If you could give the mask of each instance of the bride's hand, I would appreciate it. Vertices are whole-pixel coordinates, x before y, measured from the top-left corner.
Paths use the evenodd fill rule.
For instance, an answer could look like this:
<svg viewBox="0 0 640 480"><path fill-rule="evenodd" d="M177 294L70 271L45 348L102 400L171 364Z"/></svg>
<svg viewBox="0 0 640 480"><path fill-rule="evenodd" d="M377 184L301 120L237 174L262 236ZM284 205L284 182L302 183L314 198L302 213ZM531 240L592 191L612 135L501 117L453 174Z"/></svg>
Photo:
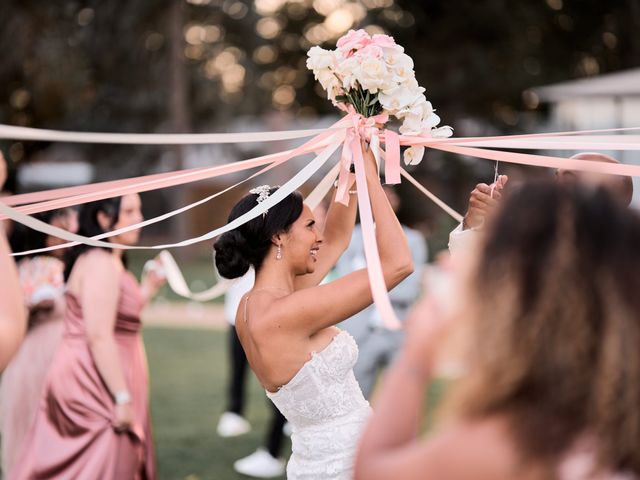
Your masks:
<svg viewBox="0 0 640 480"><path fill-rule="evenodd" d="M372 168L377 172L378 170L378 166L369 141L363 138L361 141L361 145L364 159L365 167Z"/></svg>

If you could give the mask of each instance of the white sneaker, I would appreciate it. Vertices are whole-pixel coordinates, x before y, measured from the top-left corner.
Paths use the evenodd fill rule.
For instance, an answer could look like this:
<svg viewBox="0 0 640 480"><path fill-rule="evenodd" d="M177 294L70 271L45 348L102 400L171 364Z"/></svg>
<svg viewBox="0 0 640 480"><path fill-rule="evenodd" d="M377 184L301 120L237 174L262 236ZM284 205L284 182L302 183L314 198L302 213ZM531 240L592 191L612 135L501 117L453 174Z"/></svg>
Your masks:
<svg viewBox="0 0 640 480"><path fill-rule="evenodd" d="M283 434L289 437L291 437L292 433L292 427L290 423L291 422L286 422L283 427Z"/></svg>
<svg viewBox="0 0 640 480"><path fill-rule="evenodd" d="M235 471L244 475L259 478L271 478L281 476L285 473L285 461L281 459L275 458L267 451L260 447L256 452L235 462L234 467Z"/></svg>
<svg viewBox="0 0 640 480"><path fill-rule="evenodd" d="M224 412L221 416L218 423L217 430L218 435L222 437L233 437L242 435L247 433L251 430L251 426L249 422L241 416L232 412Z"/></svg>

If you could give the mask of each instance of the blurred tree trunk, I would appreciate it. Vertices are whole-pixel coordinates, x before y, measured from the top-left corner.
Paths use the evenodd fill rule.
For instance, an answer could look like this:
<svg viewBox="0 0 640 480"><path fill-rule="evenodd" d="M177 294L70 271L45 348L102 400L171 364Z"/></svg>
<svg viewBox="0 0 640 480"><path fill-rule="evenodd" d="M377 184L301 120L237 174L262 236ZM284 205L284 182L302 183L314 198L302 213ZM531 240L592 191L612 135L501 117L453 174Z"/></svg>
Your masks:
<svg viewBox="0 0 640 480"><path fill-rule="evenodd" d="M638 32L640 29L640 0L628 0L630 14L629 16L630 26L629 32ZM632 65L640 63L640 35L636 34L631 34L629 39L631 44L630 60Z"/></svg>
<svg viewBox="0 0 640 480"><path fill-rule="evenodd" d="M188 81L184 56L184 38L183 29L185 22L185 2L181 0L173 0L168 7L168 14L169 46L168 50L169 58L168 66L169 70L169 115L172 133L186 133L191 132L191 126L188 103ZM185 238L191 233L188 227L188 215L179 215L174 218L172 239L181 240ZM185 204L186 192L184 186L171 189L169 199L172 210ZM175 170L184 170L184 162L187 146L181 145L172 146L174 152L175 160ZM181 257L183 249L178 249L174 253Z"/></svg>
<svg viewBox="0 0 640 480"><path fill-rule="evenodd" d="M174 133L188 133L190 130L190 125L188 107L188 84L186 68L184 60L184 43L183 28L185 21L184 1L173 1L169 8L169 30L170 44L169 51L170 59L169 63L170 101L170 116L172 120L172 125ZM179 156L177 168L183 168L181 156Z"/></svg>

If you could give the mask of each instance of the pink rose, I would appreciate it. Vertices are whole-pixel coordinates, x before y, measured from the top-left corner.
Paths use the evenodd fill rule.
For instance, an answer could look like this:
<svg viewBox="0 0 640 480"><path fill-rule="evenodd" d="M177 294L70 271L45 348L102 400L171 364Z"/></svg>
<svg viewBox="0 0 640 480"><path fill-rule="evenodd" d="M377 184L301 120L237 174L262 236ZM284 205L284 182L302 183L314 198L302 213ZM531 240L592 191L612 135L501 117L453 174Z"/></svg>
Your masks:
<svg viewBox="0 0 640 480"><path fill-rule="evenodd" d="M372 43L380 47L389 47L391 48L396 46L395 40L390 36L382 34L375 34L372 38Z"/></svg>
<svg viewBox="0 0 640 480"><path fill-rule="evenodd" d="M350 57L353 53L354 50L358 50L370 44L371 42L371 37L364 30L360 29L359 31L351 30L337 41L337 48L342 52L345 57Z"/></svg>

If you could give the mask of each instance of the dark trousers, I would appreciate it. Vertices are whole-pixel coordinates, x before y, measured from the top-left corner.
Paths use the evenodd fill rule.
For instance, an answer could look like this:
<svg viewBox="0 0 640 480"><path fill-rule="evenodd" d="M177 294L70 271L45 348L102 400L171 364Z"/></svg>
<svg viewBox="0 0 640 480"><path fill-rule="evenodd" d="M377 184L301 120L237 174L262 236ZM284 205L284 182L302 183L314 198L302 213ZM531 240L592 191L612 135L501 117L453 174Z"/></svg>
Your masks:
<svg viewBox="0 0 640 480"><path fill-rule="evenodd" d="M235 413L242 416L245 402L246 373L248 364L246 356L237 334L234 326L230 326L229 333L229 345L231 373L228 386L228 406L227 411Z"/></svg>
<svg viewBox="0 0 640 480"><path fill-rule="evenodd" d="M248 362L234 326L230 326L229 335L230 346L229 344L231 372L231 376L229 380L228 391L229 396L227 411L242 415L244 411L246 383L246 374ZM284 438L283 429L286 419L270 400L269 403L272 410L272 416L266 439L266 448L273 457L279 457L281 451Z"/></svg>

